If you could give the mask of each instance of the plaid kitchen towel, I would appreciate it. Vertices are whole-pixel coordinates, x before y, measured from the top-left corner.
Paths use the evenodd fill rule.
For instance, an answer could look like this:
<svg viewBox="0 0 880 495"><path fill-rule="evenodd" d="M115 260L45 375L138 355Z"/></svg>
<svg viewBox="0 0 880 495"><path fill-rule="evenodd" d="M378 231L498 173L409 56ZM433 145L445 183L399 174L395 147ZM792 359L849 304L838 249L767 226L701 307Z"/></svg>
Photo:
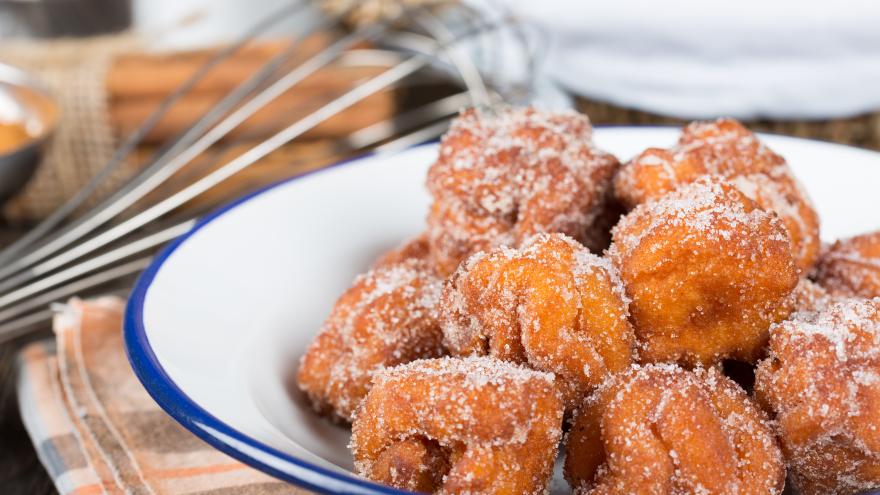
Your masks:
<svg viewBox="0 0 880 495"><path fill-rule="evenodd" d="M24 349L19 357L18 394L22 418L40 458L61 494L241 494L245 495L284 494L303 495L307 493L242 464L211 447L181 427L151 399L131 370L124 353L121 328L124 306L123 300L109 297L90 301L73 300L59 308L54 321L56 340L33 343Z"/></svg>

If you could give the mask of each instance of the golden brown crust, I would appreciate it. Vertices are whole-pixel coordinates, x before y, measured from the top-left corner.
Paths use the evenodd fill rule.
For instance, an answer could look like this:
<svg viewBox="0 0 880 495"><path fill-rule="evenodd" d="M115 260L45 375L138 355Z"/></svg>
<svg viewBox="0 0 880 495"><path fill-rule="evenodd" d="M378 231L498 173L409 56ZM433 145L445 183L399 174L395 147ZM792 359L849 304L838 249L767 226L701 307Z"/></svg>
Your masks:
<svg viewBox="0 0 880 495"><path fill-rule="evenodd" d="M759 365L756 375L756 395L765 407L775 413L784 450L793 481L802 495L852 494L880 486L880 427L878 423L880 407L880 300L845 299L831 304L818 313L797 313L794 318L773 327L770 342L770 356Z"/></svg>
<svg viewBox="0 0 880 495"><path fill-rule="evenodd" d="M775 179L763 174L740 175L729 179L732 184L766 211L776 213L782 221L791 240L793 255L803 277L812 271L819 256L821 247L819 218L806 193L793 175L780 173Z"/></svg>
<svg viewBox="0 0 880 495"><path fill-rule="evenodd" d="M446 469L430 486L420 485L422 491L447 494L509 494L538 495L546 493L560 436L563 411L562 400L551 375L534 371L513 364L485 358L446 358L418 361L378 373L373 387L357 413L354 423L351 446L357 471L362 475L401 488L409 488L395 483L413 480L391 472L421 473L426 460L437 469Z"/></svg>
<svg viewBox="0 0 880 495"><path fill-rule="evenodd" d="M807 195L791 172L784 159L769 149L751 132L734 119L720 119L712 122L695 122L685 127L677 145L669 149L650 148L623 166L615 179L615 194L627 206L631 208L646 201L655 200L676 189L706 175L717 175L729 180L763 209L778 213L792 239L793 254L803 275L808 274L815 263L821 245L819 235L819 219Z"/></svg>
<svg viewBox="0 0 880 495"><path fill-rule="evenodd" d="M765 416L736 384L714 369L689 371L667 364L634 367L613 377L590 397L576 415L567 439L566 478L573 487L575 495L651 493L656 494L779 494L783 489L785 474L781 453Z"/></svg>
<svg viewBox="0 0 880 495"><path fill-rule="evenodd" d="M372 480L393 487L410 491L428 493L432 492L443 483L443 478L450 469L450 454L436 442L421 436L415 436L393 443L380 452L371 465L369 475Z"/></svg>
<svg viewBox="0 0 880 495"><path fill-rule="evenodd" d="M560 234L538 234L518 250L503 248L475 255L463 264L447 282L441 298L441 319L445 344L453 355L488 355L504 360L527 364L536 369L557 374L568 406L573 406L610 374L625 369L633 360L634 335L627 318L628 314L624 290L615 270L608 261L592 254L572 239Z"/></svg>
<svg viewBox="0 0 880 495"><path fill-rule="evenodd" d="M690 183L705 175L718 175L724 177L755 174L765 174L772 178L788 174L785 160L761 143L753 133L733 119L719 119L712 122L694 122L684 128L677 145L669 149L649 148L623 166L615 179L615 192L622 202L630 208L650 200L655 200L679 187Z"/></svg>
<svg viewBox="0 0 880 495"><path fill-rule="evenodd" d="M795 312L821 312L825 311L834 304L845 302L851 299L863 299L862 297L839 293L834 293L830 292L816 282L806 278L802 278L792 294L792 298ZM794 319L798 315L792 314L788 319Z"/></svg>
<svg viewBox="0 0 880 495"><path fill-rule="evenodd" d="M505 245L511 246L517 244L508 226L498 222L492 215L479 214L460 207L459 202L439 199L432 204L428 214L427 223L430 229L429 242L432 260L439 274L448 275L453 273L462 261L474 253Z"/></svg>
<svg viewBox="0 0 880 495"><path fill-rule="evenodd" d="M338 300L320 332L301 359L297 380L300 389L306 393L317 411L339 420L350 421L354 411L369 389L372 375L385 368L421 358L436 357L444 354L436 306L443 283L435 277L427 264L416 259L376 268L357 278L354 283Z"/></svg>
<svg viewBox="0 0 880 495"><path fill-rule="evenodd" d="M803 278L799 282L792 294L794 312L814 312L823 310L836 299L821 286L807 278Z"/></svg>
<svg viewBox="0 0 880 495"><path fill-rule="evenodd" d="M790 296L798 281L788 237L779 219L763 210L730 184L707 176L681 188L657 201L639 205L614 228L614 243L608 253L619 272L631 302L629 308L640 347L640 359L644 362L676 361L686 365L710 365L728 357L753 363L760 357L771 324L789 316L792 303Z"/></svg>
<svg viewBox="0 0 880 495"><path fill-rule="evenodd" d="M843 296L880 297L880 232L872 232L836 242L826 251L822 255L818 264L816 280L832 294Z"/></svg>
<svg viewBox="0 0 880 495"><path fill-rule="evenodd" d="M430 248L426 232L405 241L398 246L389 250L381 255L372 265L372 269L403 263L412 260L418 260L430 265L432 262L430 255Z"/></svg>
<svg viewBox="0 0 880 495"><path fill-rule="evenodd" d="M486 109L470 109L461 113L441 142L439 158L429 171L427 185L435 201L428 218L428 232L432 253L441 274L449 274L470 254L502 245L515 246L537 233L562 232L583 241L610 196L612 178L620 164L614 157L592 146L590 123L586 116L572 112L547 112L530 108L499 107Z"/></svg>

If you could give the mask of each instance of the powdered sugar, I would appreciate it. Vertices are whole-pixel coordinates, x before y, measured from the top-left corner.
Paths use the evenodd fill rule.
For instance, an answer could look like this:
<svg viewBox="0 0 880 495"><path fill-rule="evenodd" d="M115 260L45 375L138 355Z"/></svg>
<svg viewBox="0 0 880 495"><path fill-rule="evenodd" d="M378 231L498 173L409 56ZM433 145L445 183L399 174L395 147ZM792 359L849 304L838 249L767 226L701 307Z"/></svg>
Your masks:
<svg viewBox="0 0 880 495"><path fill-rule="evenodd" d="M761 363L756 374L756 393L776 413L782 439L794 477L801 490L809 494L832 493L851 493L880 485L876 467L880 461L880 438L877 434L877 405L870 399L880 395L880 299L871 300L846 298L835 300L814 312L801 312L772 329L769 358Z"/></svg>
<svg viewBox="0 0 880 495"><path fill-rule="evenodd" d="M817 280L831 292L837 295L858 295L864 297L880 297L880 232L874 232L838 241L822 255L817 268Z"/></svg>
<svg viewBox="0 0 880 495"><path fill-rule="evenodd" d="M341 420L350 420L353 412L368 390L372 374L389 366L419 358L439 356L446 352L442 349L437 306L442 288L441 281L432 275L429 266L421 260L414 259L393 264L386 264L357 277L352 287L339 300L318 336L301 360L298 381L300 388L305 391L319 411L328 413Z"/></svg>
<svg viewBox="0 0 880 495"><path fill-rule="evenodd" d="M618 165L617 160L592 146L590 121L584 115L569 111L547 112L531 108L495 107L465 110L455 121L441 143L440 156L429 172L428 186L436 202L428 221L432 246L446 274L451 272L460 260L475 252L504 244L516 245L535 233L546 232L563 232L583 240L608 198L612 177Z"/></svg>
<svg viewBox="0 0 880 495"><path fill-rule="evenodd" d="M352 445L357 471L374 479L387 480L376 461L380 455L404 442L420 439L437 444L447 461L448 473L439 484L458 487L456 492L471 493L491 491L537 495L545 493L561 432L562 406L554 376L510 363L483 357L422 360L382 371L376 375L373 388L358 413L353 426ZM440 486L431 486L430 491L442 491ZM401 459L401 463L422 461ZM450 463L464 463L458 467Z"/></svg>
<svg viewBox="0 0 880 495"><path fill-rule="evenodd" d="M593 394L576 416L568 441L568 453L565 472L577 495L609 491L613 493L723 493L728 494L757 493L780 493L784 478L781 454L765 417L735 384L715 370L698 369L687 371L670 364L635 365L626 371L611 378ZM699 468L708 462L712 463L712 470Z"/></svg>
<svg viewBox="0 0 880 495"><path fill-rule="evenodd" d="M608 261L593 254L572 239L560 234L539 234L527 240L518 251L503 247L467 260L446 284L441 300L444 343L454 355L490 355L553 373L558 376L570 408L609 374L625 368L633 359L633 332L628 320L627 299L617 271Z"/></svg>
<svg viewBox="0 0 880 495"><path fill-rule="evenodd" d="M779 222L765 212L756 208L747 209L738 195L719 178L707 177L683 187L657 201L642 204L629 214L614 228L615 242L621 243L626 250L635 249L643 238L661 229L674 228L679 229L686 236L680 240L684 242L690 239L717 239L730 240L740 231L752 231L759 222ZM778 233L767 241L788 243L787 237Z"/></svg>
<svg viewBox="0 0 880 495"><path fill-rule="evenodd" d="M657 198L704 175L718 175L729 179L738 175L763 174L774 179L790 175L784 159L770 150L737 121L730 119L719 119L715 121L692 123L684 128L678 144L668 149L650 148L625 165L615 180L615 192L624 203L631 207L648 200Z"/></svg>

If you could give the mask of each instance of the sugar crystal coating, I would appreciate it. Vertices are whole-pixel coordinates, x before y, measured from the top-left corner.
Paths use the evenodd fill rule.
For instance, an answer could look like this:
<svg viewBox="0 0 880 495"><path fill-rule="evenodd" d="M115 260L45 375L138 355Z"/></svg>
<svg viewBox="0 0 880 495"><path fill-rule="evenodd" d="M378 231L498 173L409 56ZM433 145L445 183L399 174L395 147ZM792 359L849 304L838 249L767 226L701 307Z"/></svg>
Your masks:
<svg viewBox="0 0 880 495"><path fill-rule="evenodd" d="M762 208L779 215L792 241L793 253L803 276L810 272L817 258L820 246L818 216L808 196L794 176L784 159L765 146L753 133L733 119L720 119L709 122L695 122L685 127L677 145L669 149L650 148L634 158L622 167L615 179L615 194L626 206L633 207L646 201L654 200L705 175L717 175L728 180Z"/></svg>
<svg viewBox="0 0 880 495"><path fill-rule="evenodd" d="M794 310L798 312L812 312L821 311L840 298L834 296L821 286L807 278L802 278L791 295Z"/></svg>
<svg viewBox="0 0 880 495"><path fill-rule="evenodd" d="M880 339L880 300L861 299L880 295L880 232L839 241L820 255L818 215L785 161L735 120L724 119L687 125L676 147L648 149L624 166L592 144L590 120L581 114L501 107L465 110L444 138L426 183L433 198L425 232L383 255L340 299L301 363L297 382L318 411L354 425L351 446L359 474L388 485L417 492L546 494L564 414L572 422L565 473L576 495L626 493L780 493L784 477L782 453L801 494L850 493L880 486ZM735 361L747 367L769 354L757 369L755 392L771 421L719 369ZM466 357L431 359L449 352ZM770 429L782 437L781 453ZM604 258L590 254L607 248Z"/></svg>
<svg viewBox="0 0 880 495"><path fill-rule="evenodd" d="M626 205L633 207L646 201L658 198L705 175L717 175L727 178L741 175L764 174L774 178L788 175L787 165L784 159L765 146L754 134L733 119L719 119L713 122L694 122L684 128L677 145L669 149L649 148L626 164L615 179L615 193Z"/></svg>
<svg viewBox="0 0 880 495"><path fill-rule="evenodd" d="M756 373L756 395L767 409L775 413L780 436L792 479L802 495L837 494L852 494L880 486L880 298L871 300L850 298L832 302L818 312L798 312L791 319L775 325L771 332L769 357L760 364Z"/></svg>
<svg viewBox="0 0 880 495"><path fill-rule="evenodd" d="M671 364L656 364L644 366L635 365L628 370L609 379L579 409L567 438L565 474L576 495L649 493L656 494L726 494L733 495L782 493L785 476L782 456L766 417L737 385L715 369L687 371Z"/></svg>
<svg viewBox="0 0 880 495"><path fill-rule="evenodd" d="M441 356L445 353L441 343L442 335L437 318L437 305L442 285L425 262L412 259L399 263L378 267L357 278L352 286L340 297L318 335L301 359L297 380L300 389L306 393L317 411L344 421L350 421L353 412L368 391L373 374L387 367L421 358Z"/></svg>
<svg viewBox="0 0 880 495"><path fill-rule="evenodd" d="M712 364L728 357L752 363L760 357L771 324L787 317L792 308L791 294L799 280L788 237L778 217L761 209L741 192L722 179L706 176L654 201L641 204L624 217L613 231L614 242L608 253L623 281L630 304L631 319L640 345L640 359L644 362L676 361L685 365Z"/></svg>
<svg viewBox="0 0 880 495"><path fill-rule="evenodd" d="M880 232L872 232L835 242L831 247L822 254L817 269L817 281L833 294L847 296L880 297Z"/></svg>
<svg viewBox="0 0 880 495"><path fill-rule="evenodd" d="M426 233L423 233L406 240L397 246L383 253L379 258L375 260L372 266L373 269L404 263L414 259L423 262L433 271L435 272L430 254L430 247Z"/></svg>
<svg viewBox="0 0 880 495"><path fill-rule="evenodd" d="M463 110L442 140L438 159L429 171L427 185L434 199L428 218L428 232L432 253L441 273L451 273L463 259L476 252L502 245L515 246L536 233L561 232L585 242L598 234L592 229L611 196L611 181L619 163L615 158L593 146L591 126L587 116L571 111L540 111L531 107L501 107Z"/></svg>
<svg viewBox="0 0 880 495"><path fill-rule="evenodd" d="M763 209L778 215L791 239L793 254L803 277L811 272L819 255L821 245L819 230L819 218L806 193L793 175L780 173L775 179L763 174L739 175L729 179L730 183L759 205Z"/></svg>
<svg viewBox="0 0 880 495"><path fill-rule="evenodd" d="M354 422L351 446L357 472L371 479L397 487L446 494L512 494L537 495L546 493L561 434L563 410L562 400L552 375L487 357L423 359L377 373L372 389L358 411ZM432 480L425 481L425 461L436 469L446 469Z"/></svg>
<svg viewBox="0 0 880 495"><path fill-rule="evenodd" d="M625 369L633 360L634 337L628 318L626 294L616 270L607 259L596 256L572 239L562 234L537 234L518 249L502 247L470 257L446 283L441 299L441 322L446 346L453 355L488 355L504 360L528 365L557 375L567 403L571 407L612 373Z"/></svg>

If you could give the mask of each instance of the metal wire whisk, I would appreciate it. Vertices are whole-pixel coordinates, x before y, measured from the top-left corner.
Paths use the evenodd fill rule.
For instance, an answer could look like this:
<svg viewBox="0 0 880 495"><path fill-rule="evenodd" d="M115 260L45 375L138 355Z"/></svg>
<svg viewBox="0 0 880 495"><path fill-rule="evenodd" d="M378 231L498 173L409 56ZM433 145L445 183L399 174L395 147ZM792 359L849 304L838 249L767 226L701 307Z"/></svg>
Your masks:
<svg viewBox="0 0 880 495"><path fill-rule="evenodd" d="M533 50L533 43L508 15L487 16L485 12L460 4L449 6L441 13L418 7L403 9L393 18L346 30L339 29L347 13L323 17L294 39L195 122L189 130L165 144L122 187L80 214L74 215L95 196L101 184L127 159L169 108L218 65L277 23L315 7L308 1L290 3L265 17L240 38L213 56L185 83L168 97L134 134L127 138L104 168L74 197L16 242L0 252L0 343L41 328L52 315L49 304L116 283L116 288L146 267L156 249L195 226L197 217L175 218L175 210L325 121L371 95L389 88L414 85L439 76L460 85L462 92L439 98L359 130L333 143L334 153L354 153L372 149L385 153L438 137L461 107L528 98L530 80L516 85L501 85L483 61L499 59L500 45L518 41L520 54ZM324 67L336 64L342 66L377 66L384 69L375 76L332 97L307 114L296 116L289 124L236 157L211 167L163 198L129 213L135 205L181 170L196 167L197 158L266 105ZM319 33L333 33L332 43L300 63L290 62L304 39ZM362 48L365 41L375 48Z"/></svg>

